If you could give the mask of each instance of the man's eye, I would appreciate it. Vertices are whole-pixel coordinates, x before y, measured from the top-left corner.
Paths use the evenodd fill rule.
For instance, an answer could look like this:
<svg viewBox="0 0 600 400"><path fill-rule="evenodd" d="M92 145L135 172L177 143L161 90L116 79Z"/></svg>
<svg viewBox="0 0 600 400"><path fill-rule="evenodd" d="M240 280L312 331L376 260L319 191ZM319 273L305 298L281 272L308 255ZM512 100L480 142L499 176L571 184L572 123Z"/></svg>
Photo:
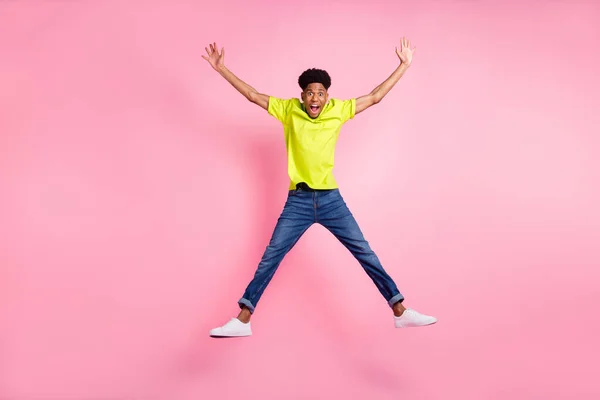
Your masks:
<svg viewBox="0 0 600 400"><path fill-rule="evenodd" d="M319 96L322 97L323 95L323 93L319 93Z"/></svg>

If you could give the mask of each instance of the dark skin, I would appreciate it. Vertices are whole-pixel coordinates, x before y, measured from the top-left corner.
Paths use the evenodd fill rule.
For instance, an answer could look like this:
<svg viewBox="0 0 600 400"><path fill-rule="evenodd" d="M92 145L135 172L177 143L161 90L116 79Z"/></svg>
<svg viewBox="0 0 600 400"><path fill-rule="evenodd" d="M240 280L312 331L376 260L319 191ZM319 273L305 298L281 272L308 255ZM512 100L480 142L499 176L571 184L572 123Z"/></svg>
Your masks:
<svg viewBox="0 0 600 400"><path fill-rule="evenodd" d="M329 96L327 90L322 83L310 83L301 94L301 98L305 106L305 110L310 117L314 119L318 117L322 111L324 107L328 100Z"/></svg>
<svg viewBox="0 0 600 400"><path fill-rule="evenodd" d="M242 323L246 323L250 322L250 321L252 314L248 308L244 306L241 309L240 313L238 314L237 319L241 321ZM405 310L405 307L399 302L398 302L394 304L392 308L395 316L398 317L402 315Z"/></svg>
<svg viewBox="0 0 600 400"><path fill-rule="evenodd" d="M413 54L416 49L412 47L410 42L407 38L402 38L400 48L396 48L396 53L399 59L400 63L391 75L384 81L367 94L356 98L356 107L355 114L358 114L372 106L379 103L396 84L410 66L412 62ZM225 51L223 47L220 52L216 43L214 43L205 48L207 55L202 57L224 78L237 90L252 103L256 104L267 111L268 109L269 96L259 92L251 86L239 78L224 66ZM306 91L310 88L310 84L302 93L304 102L316 99L312 96L318 95L319 91L313 91L311 96L305 99ZM324 108L320 108L317 112L307 112L311 118L316 118ZM319 88L311 87L314 90ZM322 84L318 84L323 88Z"/></svg>

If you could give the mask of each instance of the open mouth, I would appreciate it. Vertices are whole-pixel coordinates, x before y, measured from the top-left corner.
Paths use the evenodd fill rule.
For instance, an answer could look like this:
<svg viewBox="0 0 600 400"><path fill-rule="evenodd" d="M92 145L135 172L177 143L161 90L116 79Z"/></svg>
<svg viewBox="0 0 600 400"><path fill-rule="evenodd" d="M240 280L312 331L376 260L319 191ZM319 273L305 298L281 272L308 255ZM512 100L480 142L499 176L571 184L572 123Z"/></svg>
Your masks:
<svg viewBox="0 0 600 400"><path fill-rule="evenodd" d="M309 107L312 113L317 113L319 111L320 107L319 105L313 104L311 105L309 106L311 107Z"/></svg>

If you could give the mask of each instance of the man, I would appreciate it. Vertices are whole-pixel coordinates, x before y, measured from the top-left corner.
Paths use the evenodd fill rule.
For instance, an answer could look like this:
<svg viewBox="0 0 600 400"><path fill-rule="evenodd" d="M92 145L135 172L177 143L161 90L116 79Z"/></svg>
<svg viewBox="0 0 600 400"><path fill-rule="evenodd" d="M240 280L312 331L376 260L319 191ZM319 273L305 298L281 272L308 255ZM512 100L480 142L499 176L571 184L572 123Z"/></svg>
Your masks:
<svg viewBox="0 0 600 400"><path fill-rule="evenodd" d="M323 225L352 253L372 280L393 311L395 327L400 328L430 325L437 321L435 317L424 315L403 305L404 298L365 239L358 225L343 199L332 173L335 147L342 125L357 114L380 102L411 65L414 50L407 39L403 37L400 48L395 50L401 62L391 76L367 95L348 100L329 99L330 75L325 71L315 68L304 71L298 79L302 102L297 98L285 100L262 94L241 80L224 66L224 48L219 51L215 42L206 49L208 55L202 57L233 86L250 101L266 110L283 124L288 158L288 172L290 179L288 198L255 274L238 303L241 309L239 315L220 327L211 330L210 335L216 337L235 337L252 335L250 319L260 298L282 260L309 227L316 222Z"/></svg>

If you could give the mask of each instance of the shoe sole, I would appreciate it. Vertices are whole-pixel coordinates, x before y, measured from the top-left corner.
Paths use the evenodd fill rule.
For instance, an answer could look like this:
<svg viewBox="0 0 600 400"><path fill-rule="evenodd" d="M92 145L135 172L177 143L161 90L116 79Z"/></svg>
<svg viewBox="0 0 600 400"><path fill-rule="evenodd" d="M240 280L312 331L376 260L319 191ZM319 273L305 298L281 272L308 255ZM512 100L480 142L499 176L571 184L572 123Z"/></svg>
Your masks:
<svg viewBox="0 0 600 400"><path fill-rule="evenodd" d="M438 322L437 320L435 321L427 324L421 325L415 325L407 326L395 327L398 329L402 329L411 328L420 327L429 326L437 323Z"/></svg>
<svg viewBox="0 0 600 400"><path fill-rule="evenodd" d="M248 337L252 335L252 333L250 333L248 334L229 335L227 335L209 334L210 337L215 338L227 338L244 337Z"/></svg>

